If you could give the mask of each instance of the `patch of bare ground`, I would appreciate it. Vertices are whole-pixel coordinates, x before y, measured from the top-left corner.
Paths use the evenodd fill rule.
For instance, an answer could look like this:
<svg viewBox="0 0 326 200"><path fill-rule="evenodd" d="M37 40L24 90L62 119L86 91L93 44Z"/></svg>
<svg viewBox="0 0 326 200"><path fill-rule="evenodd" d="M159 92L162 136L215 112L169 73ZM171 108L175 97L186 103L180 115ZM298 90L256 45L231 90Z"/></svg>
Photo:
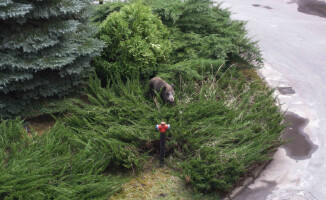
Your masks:
<svg viewBox="0 0 326 200"><path fill-rule="evenodd" d="M43 135L44 133L48 131L53 127L55 123L55 119L49 115L43 115L45 116L40 116L35 118L29 119L27 119L25 125L26 123L25 130L26 128L28 132L32 131L36 133L39 136Z"/></svg>
<svg viewBox="0 0 326 200"><path fill-rule="evenodd" d="M242 72L246 78L246 79L250 81L250 80L254 80L261 81L261 80L255 69L243 69Z"/></svg>
<svg viewBox="0 0 326 200"><path fill-rule="evenodd" d="M155 200L153 199L169 200L220 200L219 196L215 195L205 195L198 193L194 192L191 187L187 185L186 181L177 176L176 170L171 168L169 166L160 167L159 160L155 156L146 163L144 167L144 171L132 178L128 183L124 184L119 192L109 198L109 200Z"/></svg>
<svg viewBox="0 0 326 200"><path fill-rule="evenodd" d="M134 178L129 182L123 186L120 192L110 198L110 200L138 200L167 199L191 199L192 197L191 192L185 186L185 182L175 175L171 169L167 167L162 167L164 168L159 168L147 171Z"/></svg>

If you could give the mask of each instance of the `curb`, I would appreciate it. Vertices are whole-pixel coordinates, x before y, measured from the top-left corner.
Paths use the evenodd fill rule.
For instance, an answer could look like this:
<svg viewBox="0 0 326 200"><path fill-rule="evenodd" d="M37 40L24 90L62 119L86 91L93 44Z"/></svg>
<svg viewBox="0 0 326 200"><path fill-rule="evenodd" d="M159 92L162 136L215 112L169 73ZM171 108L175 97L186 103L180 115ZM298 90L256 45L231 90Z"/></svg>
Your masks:
<svg viewBox="0 0 326 200"><path fill-rule="evenodd" d="M251 173L250 177L246 178L242 184L241 186L235 188L227 197L223 198L223 200L232 200L243 191L252 183L255 181L264 169L271 161L267 161L263 163L258 167Z"/></svg>

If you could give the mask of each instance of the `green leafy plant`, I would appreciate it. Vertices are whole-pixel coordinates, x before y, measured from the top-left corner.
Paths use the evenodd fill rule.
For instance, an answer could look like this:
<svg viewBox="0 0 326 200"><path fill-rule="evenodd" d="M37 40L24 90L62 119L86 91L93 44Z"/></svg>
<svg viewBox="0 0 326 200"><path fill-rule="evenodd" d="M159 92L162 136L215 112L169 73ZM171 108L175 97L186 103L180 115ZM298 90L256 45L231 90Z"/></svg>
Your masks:
<svg viewBox="0 0 326 200"><path fill-rule="evenodd" d="M102 55L94 59L94 63L98 76L102 79L117 75L124 79L134 77L148 78L153 75L154 75L157 70L157 64L163 62L167 61L171 49L171 45L168 39L168 31L157 16L152 13L150 8L140 3L134 3L123 7L119 12L114 12L109 15L105 21L100 25L99 38L108 44L104 49Z"/></svg>

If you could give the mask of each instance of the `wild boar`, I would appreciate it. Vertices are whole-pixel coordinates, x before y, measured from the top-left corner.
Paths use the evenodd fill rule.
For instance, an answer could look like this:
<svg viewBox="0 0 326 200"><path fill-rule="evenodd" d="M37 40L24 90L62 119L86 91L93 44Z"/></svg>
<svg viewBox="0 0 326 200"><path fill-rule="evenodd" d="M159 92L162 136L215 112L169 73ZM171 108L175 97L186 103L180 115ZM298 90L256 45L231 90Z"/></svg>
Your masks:
<svg viewBox="0 0 326 200"><path fill-rule="evenodd" d="M154 95L154 90L159 93L161 90L161 97L165 103L166 102L169 103L174 104L174 86L172 83L171 85L166 82L162 79L158 77L155 77L151 79L149 83L149 88L152 95Z"/></svg>

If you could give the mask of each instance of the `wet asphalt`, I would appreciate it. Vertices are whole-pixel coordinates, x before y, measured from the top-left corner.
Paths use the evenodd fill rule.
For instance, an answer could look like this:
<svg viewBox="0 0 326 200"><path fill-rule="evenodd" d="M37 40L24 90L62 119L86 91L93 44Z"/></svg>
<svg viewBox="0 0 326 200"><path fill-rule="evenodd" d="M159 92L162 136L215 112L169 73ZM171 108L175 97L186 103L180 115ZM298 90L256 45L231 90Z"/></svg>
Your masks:
<svg viewBox="0 0 326 200"><path fill-rule="evenodd" d="M312 143L308 135L304 131L305 126L307 125L309 121L292 112L286 112L284 118L285 118L283 123L287 124L287 126L280 137L287 142L279 148L284 148L287 156L297 161L302 160L309 159L313 153L317 150L318 146ZM234 200L262 200L266 199L269 194L274 190L276 186L276 182L272 181L261 181L265 183L264 186L259 187L252 189L247 187L244 191L234 198ZM292 200L299 200L298 198ZM283 200L288 200L287 198Z"/></svg>
<svg viewBox="0 0 326 200"><path fill-rule="evenodd" d="M296 2L298 5L298 11L303 13L317 16L321 17L326 18L326 2L317 0L299 0Z"/></svg>
<svg viewBox="0 0 326 200"><path fill-rule="evenodd" d="M323 21L326 16L326 0L245 0L241 1L231 0L225 0L227 6L237 15L236 19L252 21L249 25L251 36L260 39L266 64L265 74L269 84L276 88L276 96L281 97L279 102L284 110L291 110L285 113L284 123L289 124L283 132L281 138L288 141L275 155L276 162L272 162L255 182L233 199L241 200L326 200L326 164L322 159L326 159L324 134L325 126L325 106L326 99L325 95L326 87L324 87L326 78L326 56L323 56L326 43L320 32L326 32L326 27ZM233 11L232 7L237 7Z"/></svg>

